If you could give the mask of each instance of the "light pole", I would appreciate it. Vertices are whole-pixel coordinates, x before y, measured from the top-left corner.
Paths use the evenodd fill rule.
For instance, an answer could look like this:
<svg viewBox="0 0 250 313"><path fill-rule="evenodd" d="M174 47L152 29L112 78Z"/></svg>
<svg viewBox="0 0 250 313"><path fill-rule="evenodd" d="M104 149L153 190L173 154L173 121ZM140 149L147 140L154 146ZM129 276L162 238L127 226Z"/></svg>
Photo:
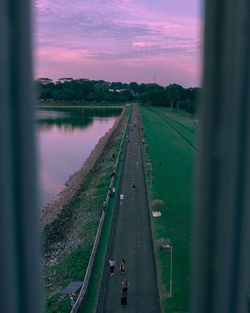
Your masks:
<svg viewBox="0 0 250 313"><path fill-rule="evenodd" d="M168 244L164 246L166 247L164 248L170 249L170 288L169 297L173 297L172 286L172 267L173 261L172 263L173 259L173 246Z"/></svg>

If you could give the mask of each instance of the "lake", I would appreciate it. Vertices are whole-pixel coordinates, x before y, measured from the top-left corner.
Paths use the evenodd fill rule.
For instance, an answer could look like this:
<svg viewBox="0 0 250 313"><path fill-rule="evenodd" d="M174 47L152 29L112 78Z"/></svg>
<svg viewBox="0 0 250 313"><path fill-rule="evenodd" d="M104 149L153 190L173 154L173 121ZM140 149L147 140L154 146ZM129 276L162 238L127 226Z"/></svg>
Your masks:
<svg viewBox="0 0 250 313"><path fill-rule="evenodd" d="M38 152L39 168L40 194L40 208L44 207L48 203L55 199L57 194L64 188L64 184L73 173L80 169L84 162L88 157L101 137L110 129L121 112L121 109L94 109L72 108L39 108L36 113L37 127Z"/></svg>

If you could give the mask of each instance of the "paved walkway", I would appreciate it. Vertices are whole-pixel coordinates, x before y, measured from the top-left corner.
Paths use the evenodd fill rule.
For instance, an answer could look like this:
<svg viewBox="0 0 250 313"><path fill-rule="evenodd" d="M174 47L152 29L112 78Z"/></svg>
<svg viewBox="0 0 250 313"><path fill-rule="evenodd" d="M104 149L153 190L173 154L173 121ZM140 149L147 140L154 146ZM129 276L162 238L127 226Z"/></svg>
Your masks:
<svg viewBox="0 0 250 313"><path fill-rule="evenodd" d="M112 256L116 262L115 276L112 277L108 276L108 280L106 288L104 305L102 311L104 313L117 313L125 311L131 313L160 313L160 308L156 276L153 247L151 233L146 192L145 180L142 165L141 147L139 141L139 131L134 125L135 121L137 127L137 111L136 106L133 106L133 110L129 135L129 141L126 154L123 174L121 184L121 191L125 197L122 205L119 205L115 234L113 241ZM128 303L126 308L122 308L120 304L121 282L125 276L130 283L128 290ZM119 263L123 257L126 262L126 274L122 276L119 272ZM135 190L132 189L132 181L135 180L136 184ZM139 167L135 166L139 160Z"/></svg>

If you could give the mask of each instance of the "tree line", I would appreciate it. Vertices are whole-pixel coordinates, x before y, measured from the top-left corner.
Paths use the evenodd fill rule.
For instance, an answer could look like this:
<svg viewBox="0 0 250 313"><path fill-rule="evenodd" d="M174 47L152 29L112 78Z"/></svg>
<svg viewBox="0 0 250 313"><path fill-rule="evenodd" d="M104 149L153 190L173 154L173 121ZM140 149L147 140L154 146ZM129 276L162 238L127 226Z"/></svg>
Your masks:
<svg viewBox="0 0 250 313"><path fill-rule="evenodd" d="M176 84L171 84L166 87L158 86L158 88L153 90L148 91L138 95L138 99L143 105L162 106L166 106L172 109L180 109L184 110L189 113L193 114L197 113L199 108L200 88L185 88L180 85Z"/></svg>
<svg viewBox="0 0 250 313"><path fill-rule="evenodd" d="M172 108L181 109L193 114L197 112L200 92L200 88L185 88L177 84L171 84L166 87L161 86L155 83L145 84L139 84L135 82L128 83L116 82L107 82L103 80L74 79L72 78L61 78L54 82L48 78L40 78L35 81L35 84L40 101L61 101L80 102L105 103L109 102L114 103L121 103L131 101L137 101L143 105L164 106Z"/></svg>

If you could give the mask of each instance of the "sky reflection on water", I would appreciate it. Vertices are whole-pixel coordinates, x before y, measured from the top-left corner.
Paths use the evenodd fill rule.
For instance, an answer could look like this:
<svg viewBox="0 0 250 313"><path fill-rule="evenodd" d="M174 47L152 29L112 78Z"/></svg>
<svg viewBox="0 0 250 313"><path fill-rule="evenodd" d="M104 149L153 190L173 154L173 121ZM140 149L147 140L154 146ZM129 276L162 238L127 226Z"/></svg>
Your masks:
<svg viewBox="0 0 250 313"><path fill-rule="evenodd" d="M65 112L47 111L38 112L38 129L37 134L38 138L39 166L40 196L40 208L55 199L57 194L63 189L65 183L69 177L81 167L99 140L113 125L120 111L106 111L106 114L96 112L95 116L92 112L86 114L86 109L84 112L76 109L73 111L66 110Z"/></svg>

